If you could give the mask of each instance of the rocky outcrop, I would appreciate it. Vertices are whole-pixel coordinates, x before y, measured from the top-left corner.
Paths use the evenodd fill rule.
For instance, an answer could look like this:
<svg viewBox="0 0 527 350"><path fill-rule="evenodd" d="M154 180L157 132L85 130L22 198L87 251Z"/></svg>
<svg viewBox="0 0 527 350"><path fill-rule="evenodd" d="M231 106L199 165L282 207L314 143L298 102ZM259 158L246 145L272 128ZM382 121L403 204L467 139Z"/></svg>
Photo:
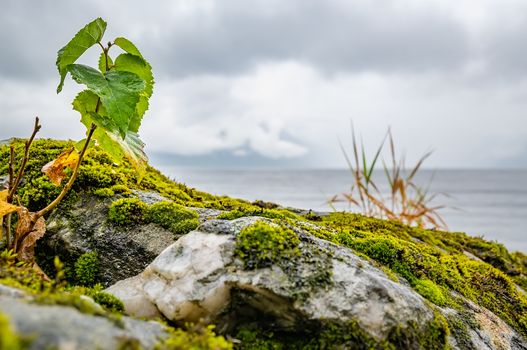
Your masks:
<svg viewBox="0 0 527 350"><path fill-rule="evenodd" d="M329 243L297 230L300 241L298 257L278 261L268 267L251 269L236 255L236 237L243 228L253 224L262 218L247 217L231 221L213 220L203 223L199 229L188 234L166 249L140 275L115 283L107 291L123 300L127 312L135 316L150 317L162 315L172 321L181 322L203 320L217 324L221 332L230 332L249 323L275 331L312 335L329 325L343 327L347 333L361 331L362 337L377 345L383 343L404 344L410 348L423 348L420 339L437 330L438 318L457 324L448 340L450 347L464 349L526 349L526 343L508 326L489 311L467 301L466 311L435 307L406 285L392 280L378 268L356 255L349 249ZM344 346L357 346L348 339ZM350 325L359 327L350 329Z"/></svg>
<svg viewBox="0 0 527 350"><path fill-rule="evenodd" d="M74 308L60 305L43 305L35 303L32 298L20 290L3 286L0 290L0 313L9 320L10 326L19 337L29 340L29 349L59 349L63 350L76 349L117 349L132 348L153 349L155 345L169 335L164 331L164 326L156 322L135 320L128 317L123 317L112 319L83 313Z"/></svg>
<svg viewBox="0 0 527 350"><path fill-rule="evenodd" d="M98 281L105 285L109 285L121 280L138 274L168 246L174 242L179 236L160 226L152 223L135 225L127 228L118 227L109 223L107 219L108 208L116 197L103 199L83 194L75 204L67 211L57 211L48 219L46 236L37 244L37 256L40 264L45 268L47 258L50 272L54 271L52 260L55 254L72 267L76 259L84 253L96 251L98 255L100 270ZM133 196L137 197L147 204L168 200L155 192L134 191ZM205 218L213 215L217 215L217 211L202 209L198 213Z"/></svg>

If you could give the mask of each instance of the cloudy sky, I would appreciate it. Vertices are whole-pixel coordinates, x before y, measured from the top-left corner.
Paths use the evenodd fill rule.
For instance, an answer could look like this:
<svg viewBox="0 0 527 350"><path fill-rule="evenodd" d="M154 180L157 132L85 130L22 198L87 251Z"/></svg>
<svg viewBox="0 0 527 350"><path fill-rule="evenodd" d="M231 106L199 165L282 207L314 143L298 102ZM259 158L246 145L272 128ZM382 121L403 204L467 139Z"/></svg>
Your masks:
<svg viewBox="0 0 527 350"><path fill-rule="evenodd" d="M319 0L221 0L136 1L0 0L0 139L26 136L30 131L34 116L39 115L44 125L40 136L81 139L84 131L77 114L71 110L70 102L81 87L69 80L60 96L55 93L58 77L55 66L56 52L85 24L99 16L108 22L106 41L122 35L134 41L153 66L156 82L154 94L140 133L150 155L174 154L182 163L199 166L220 158L233 165L345 167L338 140L349 145L349 127L351 119L363 137L366 148L373 151L388 127L392 128L399 149L412 161L431 148L435 152L428 162L429 167L527 167L527 2L523 0L397 0ZM82 62L91 63L97 54L95 47Z"/></svg>

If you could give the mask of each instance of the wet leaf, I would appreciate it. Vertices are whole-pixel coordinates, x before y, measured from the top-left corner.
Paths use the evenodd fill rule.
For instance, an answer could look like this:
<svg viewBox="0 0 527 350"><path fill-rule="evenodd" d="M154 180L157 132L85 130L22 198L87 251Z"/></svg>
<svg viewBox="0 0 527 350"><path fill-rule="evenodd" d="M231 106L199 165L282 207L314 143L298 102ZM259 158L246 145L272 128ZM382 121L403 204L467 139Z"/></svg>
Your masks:
<svg viewBox="0 0 527 350"><path fill-rule="evenodd" d="M79 159L79 155L75 149L76 148L72 148L63 152L54 160L48 163L42 168L42 172L48 176L51 182L58 186L67 175L64 170L67 168L74 169Z"/></svg>

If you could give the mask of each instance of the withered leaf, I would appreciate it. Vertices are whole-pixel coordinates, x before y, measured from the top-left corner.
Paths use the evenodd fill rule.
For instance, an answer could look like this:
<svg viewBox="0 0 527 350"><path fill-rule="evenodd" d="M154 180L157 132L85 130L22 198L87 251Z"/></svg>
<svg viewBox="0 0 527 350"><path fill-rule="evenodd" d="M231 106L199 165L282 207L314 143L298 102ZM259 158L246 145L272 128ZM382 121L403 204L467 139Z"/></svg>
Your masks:
<svg viewBox="0 0 527 350"><path fill-rule="evenodd" d="M76 148L72 148L63 152L54 160L48 163L42 168L42 172L48 176L51 182L58 186L67 174L63 171L67 168L73 169L76 165L79 159L79 155L75 149Z"/></svg>
<svg viewBox="0 0 527 350"><path fill-rule="evenodd" d="M44 236L46 230L45 221L42 217L37 220L33 226L34 213L29 212L29 210L23 207L19 207L17 211L18 217L18 221L16 233L16 239L19 239L20 237L25 235L25 237L18 248L17 253L20 260L27 262L34 262L34 248L37 240Z"/></svg>
<svg viewBox="0 0 527 350"><path fill-rule="evenodd" d="M8 203L7 202L8 190L2 190L4 191L0 191L0 218L8 214L15 212L19 207L15 205Z"/></svg>

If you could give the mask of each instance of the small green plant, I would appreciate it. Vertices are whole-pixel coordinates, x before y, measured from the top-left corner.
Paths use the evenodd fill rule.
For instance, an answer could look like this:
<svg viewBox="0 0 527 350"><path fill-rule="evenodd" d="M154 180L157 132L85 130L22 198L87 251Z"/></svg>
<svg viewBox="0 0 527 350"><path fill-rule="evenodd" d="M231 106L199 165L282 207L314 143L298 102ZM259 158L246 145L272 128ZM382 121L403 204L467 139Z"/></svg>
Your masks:
<svg viewBox="0 0 527 350"><path fill-rule="evenodd" d="M99 264L98 255L96 251L84 253L80 256L75 263L75 274L77 283L84 286L90 286L94 285L97 279L99 271Z"/></svg>
<svg viewBox="0 0 527 350"><path fill-rule="evenodd" d="M279 259L288 258L292 258L299 255L300 251L299 247L300 241L297 234L290 229L286 229L276 226L272 226L264 222L260 221L252 225L245 227L236 237L235 255L241 258L245 264L245 268L250 269L262 268L270 266Z"/></svg>
<svg viewBox="0 0 527 350"><path fill-rule="evenodd" d="M115 201L110 205L108 215L108 220L113 223L119 226L128 226L144 222L144 216L147 209L147 205L138 198L123 198Z"/></svg>
<svg viewBox="0 0 527 350"><path fill-rule="evenodd" d="M377 150L371 162L367 160L365 148L362 142L359 146L352 123L351 129L352 139L352 149L353 159L351 159L341 143L341 149L344 155L353 180L350 191L333 197L327 202L334 208L333 204L342 201L348 202L350 206L358 207L363 214L368 216L400 221L406 224L421 227L431 226L432 228L447 229L446 223L438 212L443 206L439 205L435 206L430 205L438 195L429 193L429 187L423 188L415 183L415 176L419 171L423 163L432 153L427 153L420 158L414 167L408 170L405 164L404 156L398 160L391 130L389 129ZM383 161L384 173L390 188L390 196L385 198L374 181L373 176L374 171L385 145L388 139L391 162L391 168Z"/></svg>
<svg viewBox="0 0 527 350"><path fill-rule="evenodd" d="M43 209L33 212L22 206L17 191L29 160L30 148L41 126L37 116L31 137L25 142L23 154L20 158L18 168L15 169L16 157L14 144L10 145L7 189L0 192L0 240L5 235L6 246L17 254L17 259L33 264L43 277L48 278L35 264L34 249L37 240L46 234L44 217L59 204L73 185L79 173L80 164L91 145L95 145L106 152L117 164L125 159L135 168L140 180L146 171L147 159L143 149L144 145L137 134L144 115L148 107L148 101L153 91L154 82L151 67L134 44L125 38L119 37L103 45L102 40L107 24L102 18L97 18L79 31L63 48L58 51L56 64L60 77L57 93L61 91L68 73L79 84L85 85L86 89L78 94L73 101L73 109L81 113L81 123L87 127L86 138L78 142L75 146L65 150L54 160L43 166L42 171L53 185L60 187L63 179L70 177L66 183ZM98 45L102 50L97 68L75 63L89 48ZM114 60L110 55L110 49L117 47L122 51ZM12 215L15 211L17 215L15 232L12 236ZM111 177L107 176L108 181L107 185L111 185ZM94 177L99 179L101 174Z"/></svg>

